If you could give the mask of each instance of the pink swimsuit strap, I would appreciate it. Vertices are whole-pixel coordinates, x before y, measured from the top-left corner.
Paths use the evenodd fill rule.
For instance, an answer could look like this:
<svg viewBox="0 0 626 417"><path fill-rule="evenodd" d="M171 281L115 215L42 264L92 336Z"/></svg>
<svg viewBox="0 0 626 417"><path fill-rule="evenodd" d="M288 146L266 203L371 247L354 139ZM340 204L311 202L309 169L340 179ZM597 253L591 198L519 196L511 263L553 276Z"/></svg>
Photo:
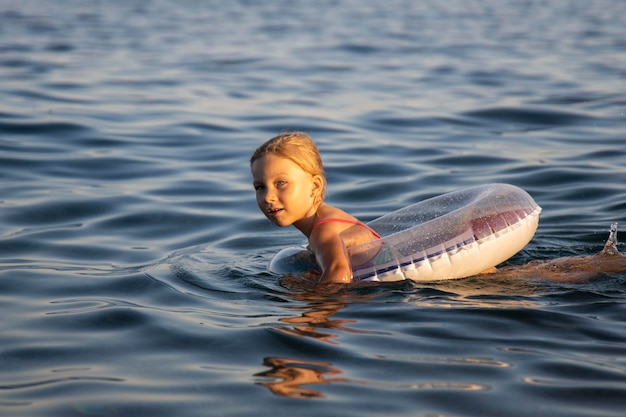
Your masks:
<svg viewBox="0 0 626 417"><path fill-rule="evenodd" d="M338 222L351 224L360 226L366 229L372 233L376 238L381 238L381 236L375 231L368 226L363 223L359 221L350 219L334 218L327 218L318 221L314 223L313 228L317 227L317 226L325 223L334 222Z"/></svg>

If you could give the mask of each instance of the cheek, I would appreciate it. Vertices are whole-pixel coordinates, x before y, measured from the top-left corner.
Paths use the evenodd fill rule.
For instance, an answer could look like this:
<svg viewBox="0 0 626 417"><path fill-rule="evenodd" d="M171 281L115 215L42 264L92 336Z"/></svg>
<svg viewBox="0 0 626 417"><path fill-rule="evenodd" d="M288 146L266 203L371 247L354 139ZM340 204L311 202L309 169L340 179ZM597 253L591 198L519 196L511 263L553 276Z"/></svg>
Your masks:
<svg viewBox="0 0 626 417"><path fill-rule="evenodd" d="M263 194L261 193L256 193L255 197L256 199L257 205L258 205L260 209L263 203L264 203Z"/></svg>

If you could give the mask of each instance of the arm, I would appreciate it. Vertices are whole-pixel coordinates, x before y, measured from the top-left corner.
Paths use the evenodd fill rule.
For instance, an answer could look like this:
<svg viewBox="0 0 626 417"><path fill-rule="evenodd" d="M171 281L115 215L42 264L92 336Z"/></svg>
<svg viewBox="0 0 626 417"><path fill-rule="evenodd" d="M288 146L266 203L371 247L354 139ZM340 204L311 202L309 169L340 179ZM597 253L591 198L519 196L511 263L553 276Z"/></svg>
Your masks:
<svg viewBox="0 0 626 417"><path fill-rule="evenodd" d="M352 275L349 259L345 245L339 234L332 230L332 227L319 227L309 239L311 249L315 255L317 263L321 267L322 273L318 283L351 283Z"/></svg>

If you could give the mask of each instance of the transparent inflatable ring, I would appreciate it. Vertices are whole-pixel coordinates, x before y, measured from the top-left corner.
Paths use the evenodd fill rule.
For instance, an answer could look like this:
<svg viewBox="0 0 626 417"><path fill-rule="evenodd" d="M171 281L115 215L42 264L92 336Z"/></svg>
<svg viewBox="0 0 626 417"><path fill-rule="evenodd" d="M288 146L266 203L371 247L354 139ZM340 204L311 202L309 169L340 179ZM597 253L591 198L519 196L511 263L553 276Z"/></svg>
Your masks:
<svg viewBox="0 0 626 417"><path fill-rule="evenodd" d="M433 281L462 278L478 274L507 260L521 250L532 238L537 228L541 209L529 194L517 187L506 184L490 184L456 191L422 201L383 216L366 224L380 234L382 238L348 248L351 263L352 281L397 281L407 279L417 281ZM269 266L269 271L276 274L302 276L319 269L311 252L302 246L285 248L275 255Z"/></svg>

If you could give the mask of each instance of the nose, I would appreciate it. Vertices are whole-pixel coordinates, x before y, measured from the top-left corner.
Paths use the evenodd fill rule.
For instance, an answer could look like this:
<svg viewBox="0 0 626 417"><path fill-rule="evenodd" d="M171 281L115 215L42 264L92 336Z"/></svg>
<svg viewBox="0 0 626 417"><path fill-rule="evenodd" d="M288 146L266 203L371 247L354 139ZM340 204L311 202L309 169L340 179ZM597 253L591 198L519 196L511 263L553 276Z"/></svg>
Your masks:
<svg viewBox="0 0 626 417"><path fill-rule="evenodd" d="M276 200L276 195L274 191L269 187L267 188L266 189L263 198L266 203L270 203Z"/></svg>

